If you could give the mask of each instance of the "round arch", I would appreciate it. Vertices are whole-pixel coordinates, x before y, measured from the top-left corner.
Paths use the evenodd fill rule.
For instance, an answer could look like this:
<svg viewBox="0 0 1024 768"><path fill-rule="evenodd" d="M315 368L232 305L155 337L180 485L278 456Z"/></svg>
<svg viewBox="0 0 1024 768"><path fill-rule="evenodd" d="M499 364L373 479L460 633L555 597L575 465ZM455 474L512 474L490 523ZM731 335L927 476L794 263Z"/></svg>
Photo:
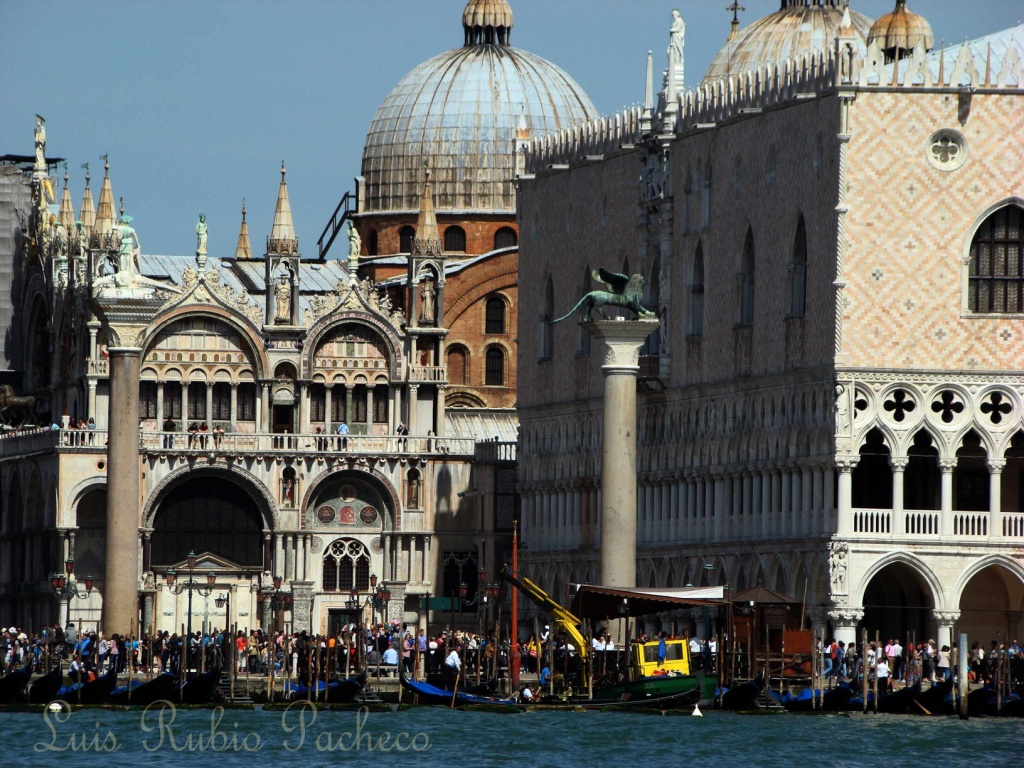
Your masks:
<svg viewBox="0 0 1024 768"><path fill-rule="evenodd" d="M167 475L147 496L142 509L143 528L152 528L157 511L169 492L186 479L195 479L201 477L216 477L231 481L250 496L261 513L265 531L279 530L281 526L273 496L263 483L253 474L235 465L217 462L206 466L182 466Z"/></svg>
<svg viewBox="0 0 1024 768"><path fill-rule="evenodd" d="M931 594L936 611L946 609L946 596L939 580L935 574L922 560L906 552L891 552L882 556L863 571L860 579L850 592L850 601L852 605L862 605L866 589L873 579L886 567L897 564L906 566L923 580Z"/></svg>
<svg viewBox="0 0 1024 768"><path fill-rule="evenodd" d="M368 470L352 468L346 465L342 465L327 469L308 481L299 509L304 510L308 509L310 502L326 483L348 475L361 481L366 482L378 491L385 503L389 504L393 513L393 532L402 530L401 521L402 505L400 496L398 491L389 479L376 469ZM418 468L411 463L407 469ZM307 522L303 520L303 526L308 528Z"/></svg>
<svg viewBox="0 0 1024 768"><path fill-rule="evenodd" d="M351 324L363 326L379 337L385 346L388 359L388 374L391 381L396 381L401 377L402 343L394 328L376 316L366 312L347 311L339 313L334 312L318 321L310 330L306 337L301 354L302 376L309 379L313 372L313 359L315 351L319 348L330 334L342 326Z"/></svg>
<svg viewBox="0 0 1024 768"><path fill-rule="evenodd" d="M971 579L987 568L997 566L1004 568L1024 584L1024 565L1006 555L1000 554L991 554L974 561L967 566L949 591L948 602L950 606L959 606L964 591Z"/></svg>
<svg viewBox="0 0 1024 768"><path fill-rule="evenodd" d="M270 367L262 341L253 331L246 320L242 319L233 312L216 305L190 305L178 307L159 317L149 327L141 344L142 351L141 359L145 360L150 347L162 332L178 321L186 318L207 317L223 323L236 332L246 341L251 361L256 365L258 378L264 378Z"/></svg>

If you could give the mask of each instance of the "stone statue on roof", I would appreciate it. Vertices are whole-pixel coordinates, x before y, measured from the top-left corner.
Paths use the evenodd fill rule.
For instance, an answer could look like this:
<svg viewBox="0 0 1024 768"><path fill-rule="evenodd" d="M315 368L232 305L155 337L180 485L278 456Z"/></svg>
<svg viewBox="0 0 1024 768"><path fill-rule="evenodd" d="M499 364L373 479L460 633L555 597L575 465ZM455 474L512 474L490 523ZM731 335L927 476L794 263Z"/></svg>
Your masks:
<svg viewBox="0 0 1024 768"><path fill-rule="evenodd" d="M678 10L672 10L672 23L670 29L670 43L668 52L669 58L669 77L676 77L682 81L684 67L685 23Z"/></svg>
<svg viewBox="0 0 1024 768"><path fill-rule="evenodd" d="M34 134L35 144L35 170L46 170L45 150L46 138L45 121L43 117L37 114L36 117L36 125Z"/></svg>
<svg viewBox="0 0 1024 768"><path fill-rule="evenodd" d="M206 217L204 213L199 213L199 221L196 226L197 242L196 254L197 258L205 258L207 254L207 250L208 228L206 222Z"/></svg>
<svg viewBox="0 0 1024 768"><path fill-rule="evenodd" d="M355 260L360 256L361 250L361 238L353 222L350 221L348 237L349 241L349 260Z"/></svg>
<svg viewBox="0 0 1024 768"><path fill-rule="evenodd" d="M121 270L126 271L131 275L141 275L140 261L141 245L136 231L131 225L132 217L122 213L119 231L119 253L118 258Z"/></svg>

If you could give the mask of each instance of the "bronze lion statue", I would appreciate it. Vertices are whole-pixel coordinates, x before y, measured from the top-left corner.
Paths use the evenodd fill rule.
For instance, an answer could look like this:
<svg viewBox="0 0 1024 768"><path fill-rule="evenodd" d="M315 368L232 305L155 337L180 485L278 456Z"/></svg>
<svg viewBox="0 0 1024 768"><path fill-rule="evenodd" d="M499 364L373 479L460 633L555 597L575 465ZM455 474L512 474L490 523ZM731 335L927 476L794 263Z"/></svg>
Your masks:
<svg viewBox="0 0 1024 768"><path fill-rule="evenodd" d="M634 312L637 317L652 317L656 314L642 306L644 278L636 273L632 277L599 269L592 272L593 279L607 285L612 291L595 290L588 293L565 315L553 321L555 324L564 320L582 308L584 322L592 320L592 313L595 309L603 319L609 319L602 308L606 305L626 308Z"/></svg>

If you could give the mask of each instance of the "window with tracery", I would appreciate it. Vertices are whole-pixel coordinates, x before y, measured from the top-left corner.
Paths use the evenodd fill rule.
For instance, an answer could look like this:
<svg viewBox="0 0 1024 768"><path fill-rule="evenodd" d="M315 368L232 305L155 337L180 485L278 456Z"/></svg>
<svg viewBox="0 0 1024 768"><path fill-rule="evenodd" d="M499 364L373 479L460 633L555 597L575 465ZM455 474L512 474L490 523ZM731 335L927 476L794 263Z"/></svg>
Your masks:
<svg viewBox="0 0 1024 768"><path fill-rule="evenodd" d="M370 557L365 545L358 541L351 539L341 538L332 543L323 559L323 591L333 591L350 592L354 589L358 591L365 591L369 589Z"/></svg>
<svg viewBox="0 0 1024 768"><path fill-rule="evenodd" d="M1024 210L1014 204L996 211L985 220L974 235L970 251L969 291L968 302L970 311L984 313L1015 314L1024 312Z"/></svg>

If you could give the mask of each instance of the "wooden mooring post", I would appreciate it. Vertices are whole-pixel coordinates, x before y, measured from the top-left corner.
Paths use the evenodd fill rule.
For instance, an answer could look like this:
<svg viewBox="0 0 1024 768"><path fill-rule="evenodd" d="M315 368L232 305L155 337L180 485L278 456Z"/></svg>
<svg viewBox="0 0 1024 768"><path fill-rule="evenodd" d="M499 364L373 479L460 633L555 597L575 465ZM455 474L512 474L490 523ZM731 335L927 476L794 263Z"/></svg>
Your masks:
<svg viewBox="0 0 1024 768"><path fill-rule="evenodd" d="M959 717L964 720L968 719L969 715L968 703L969 683L968 671L969 667L968 640L966 633L960 633L958 637L957 658L957 687L959 699Z"/></svg>

